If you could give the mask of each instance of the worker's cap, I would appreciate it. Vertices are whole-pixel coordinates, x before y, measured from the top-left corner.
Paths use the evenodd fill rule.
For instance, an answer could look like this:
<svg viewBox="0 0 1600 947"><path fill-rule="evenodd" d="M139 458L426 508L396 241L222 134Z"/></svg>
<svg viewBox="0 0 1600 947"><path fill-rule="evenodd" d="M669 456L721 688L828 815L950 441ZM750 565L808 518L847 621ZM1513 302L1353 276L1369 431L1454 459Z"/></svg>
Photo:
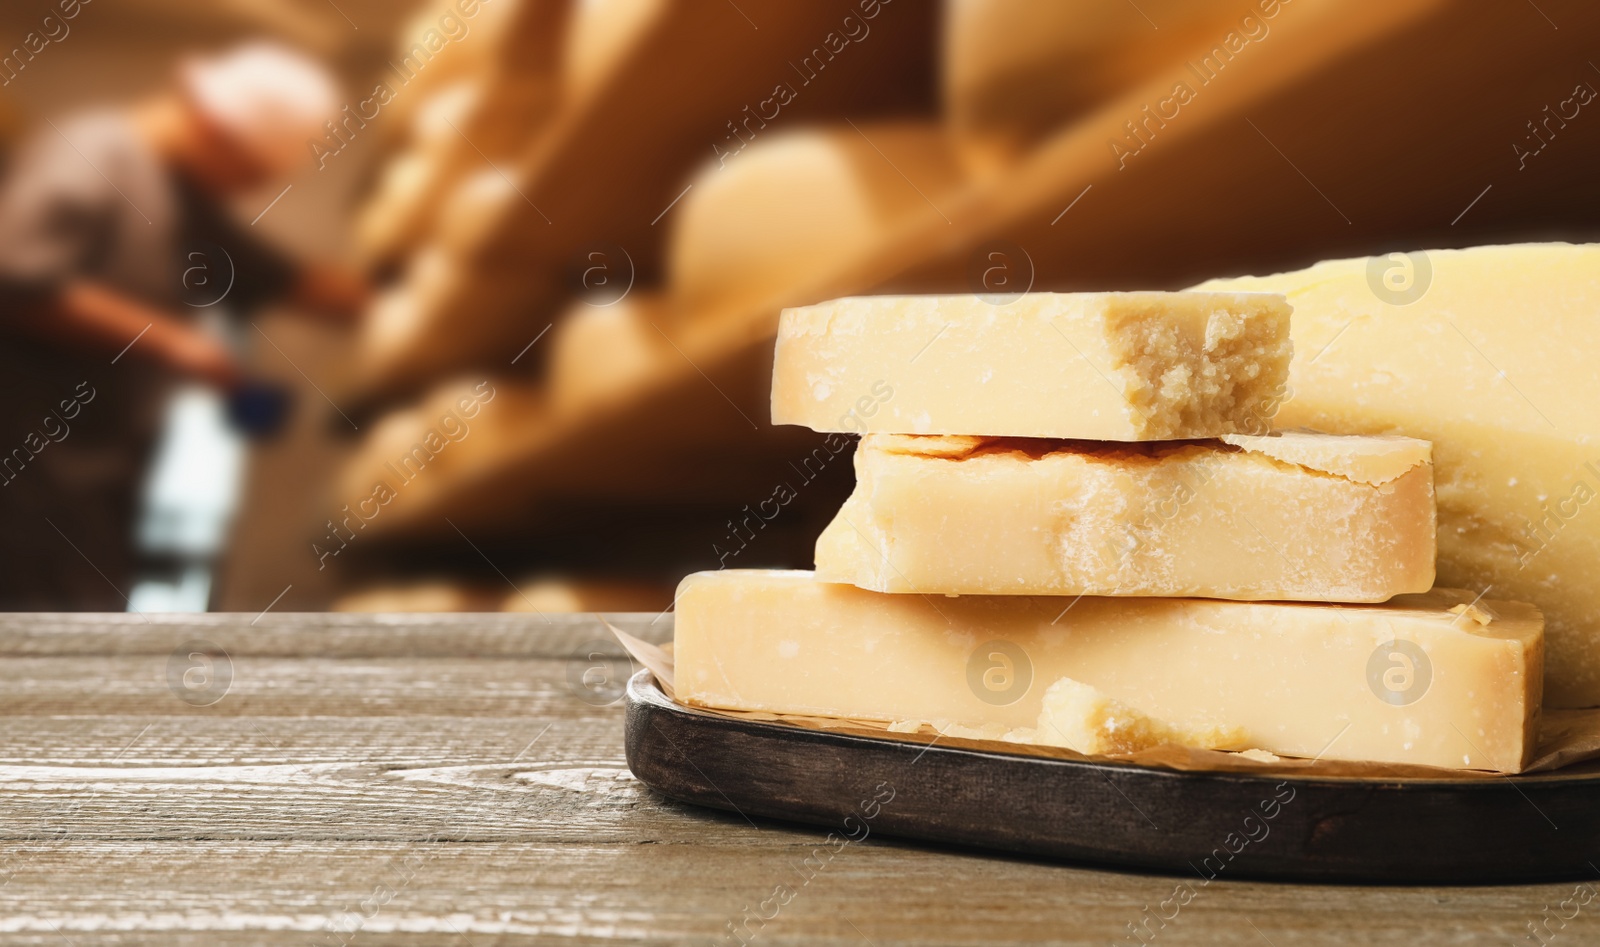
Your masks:
<svg viewBox="0 0 1600 947"><path fill-rule="evenodd" d="M339 108L337 86L328 69L301 53L273 42L253 41L220 53L192 60L182 68L181 79L185 93L203 117L269 171L278 175L292 170L309 155L308 142L324 138L324 126Z"/></svg>

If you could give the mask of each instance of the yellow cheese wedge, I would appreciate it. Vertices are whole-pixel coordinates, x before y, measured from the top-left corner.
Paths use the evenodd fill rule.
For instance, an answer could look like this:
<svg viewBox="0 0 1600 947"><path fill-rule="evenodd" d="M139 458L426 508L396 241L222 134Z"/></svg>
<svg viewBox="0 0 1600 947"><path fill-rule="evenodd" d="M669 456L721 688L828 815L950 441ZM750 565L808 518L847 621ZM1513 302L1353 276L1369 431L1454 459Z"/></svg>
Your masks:
<svg viewBox="0 0 1600 947"><path fill-rule="evenodd" d="M1491 620L1483 625L1448 610L1471 601L1472 593L1440 590L1379 605L1252 603L1193 599L887 595L819 581L809 572L727 570L689 575L678 588L674 686L681 701L705 707L886 721L940 720L959 727L1005 732L1037 725L1048 684L1067 676L1157 720L1188 729L1221 725L1243 731L1240 744L1290 756L1410 763L1517 772L1531 759L1542 686L1542 619L1532 605L1487 602Z"/></svg>
<svg viewBox="0 0 1600 947"><path fill-rule="evenodd" d="M801 424L819 431L1045 437L1132 441L1266 433L1286 378L1290 355L1288 305L1272 294L1130 293L1031 293L1012 299L970 296L849 297L781 313L771 394L774 424Z"/></svg>
<svg viewBox="0 0 1600 947"><path fill-rule="evenodd" d="M1351 433L1397 433L1433 440L1439 523L1439 582L1491 595L1535 602L1546 615L1550 645L1547 698L1552 707L1600 706L1600 503L1600 391L1600 246L1545 244L1478 248L1326 262L1296 273L1210 281L1203 290L1284 292L1294 307L1292 389L1277 420L1281 425Z"/></svg>
<svg viewBox="0 0 1600 947"><path fill-rule="evenodd" d="M865 435L855 452L856 489L816 543L817 577L877 591L964 594L1193 596L1251 600L1381 602L1401 593L1428 591L1434 582L1435 526L1429 443L1404 437L1346 437L1299 432L1278 436L1241 436L1209 441L1138 444L941 436Z"/></svg>

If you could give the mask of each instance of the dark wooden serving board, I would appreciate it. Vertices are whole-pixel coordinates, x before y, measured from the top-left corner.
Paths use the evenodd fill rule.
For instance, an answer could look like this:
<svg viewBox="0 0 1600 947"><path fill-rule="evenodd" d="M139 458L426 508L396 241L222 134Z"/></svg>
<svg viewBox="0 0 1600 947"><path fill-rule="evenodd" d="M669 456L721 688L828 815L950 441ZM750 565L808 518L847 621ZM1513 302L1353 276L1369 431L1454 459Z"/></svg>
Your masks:
<svg viewBox="0 0 1600 947"><path fill-rule="evenodd" d="M1138 765L1076 761L839 733L709 713L679 705L665 695L647 670L632 677L626 692L626 757L632 772L645 784L673 799L760 817L831 826L841 845L875 834L986 848L1093 864L1171 872L1197 886L1214 878L1262 878L1340 882L1475 883L1600 878L1600 772L1591 766L1527 776L1474 779L1359 779L1178 771Z"/></svg>

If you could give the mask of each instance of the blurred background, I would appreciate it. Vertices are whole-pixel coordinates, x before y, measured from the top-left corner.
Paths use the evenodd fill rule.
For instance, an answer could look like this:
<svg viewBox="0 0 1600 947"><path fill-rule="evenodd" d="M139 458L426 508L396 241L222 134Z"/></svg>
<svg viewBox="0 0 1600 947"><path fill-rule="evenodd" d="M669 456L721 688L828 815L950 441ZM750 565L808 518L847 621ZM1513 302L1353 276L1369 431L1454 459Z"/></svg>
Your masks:
<svg viewBox="0 0 1600 947"><path fill-rule="evenodd" d="M857 293L1180 288L1213 276L1294 269L1323 258L1537 239L1593 240L1600 227L1600 8L1588 0L1239 0L139 0L12 0L0 17L0 608L36 610L665 610L683 573L715 567L810 566L812 542L851 488L850 458L808 431L771 426L765 401L779 309Z"/></svg>

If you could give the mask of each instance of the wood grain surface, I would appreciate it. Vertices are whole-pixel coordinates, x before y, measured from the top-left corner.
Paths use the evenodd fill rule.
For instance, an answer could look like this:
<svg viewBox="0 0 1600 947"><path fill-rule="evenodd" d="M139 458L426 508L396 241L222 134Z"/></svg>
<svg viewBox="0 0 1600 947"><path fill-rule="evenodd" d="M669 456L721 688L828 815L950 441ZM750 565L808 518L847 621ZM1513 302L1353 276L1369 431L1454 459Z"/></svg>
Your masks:
<svg viewBox="0 0 1600 947"><path fill-rule="evenodd" d="M1114 872L866 837L837 848L825 831L678 805L645 790L625 768L619 688L628 666L592 617L527 615L375 616L270 614L181 617L21 615L0 617L0 944L511 944L607 942L805 944L1327 944L1584 944L1600 940L1595 889L1571 883L1479 888L1310 886ZM671 617L614 616L619 626L650 641L670 637Z"/></svg>

